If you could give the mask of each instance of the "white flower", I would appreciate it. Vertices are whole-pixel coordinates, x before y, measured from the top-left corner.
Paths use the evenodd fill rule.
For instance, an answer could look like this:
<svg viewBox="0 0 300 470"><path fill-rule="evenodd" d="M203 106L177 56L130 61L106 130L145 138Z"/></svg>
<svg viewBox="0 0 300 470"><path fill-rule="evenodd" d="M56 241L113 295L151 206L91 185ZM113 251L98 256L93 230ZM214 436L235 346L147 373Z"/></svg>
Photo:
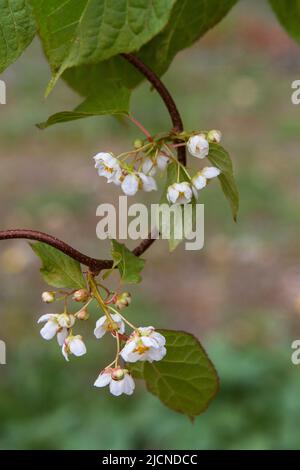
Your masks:
<svg viewBox="0 0 300 470"><path fill-rule="evenodd" d="M191 155L201 159L205 158L208 155L209 151L209 143L205 137L205 136L200 134L200 135L191 136L188 141L187 143L187 147Z"/></svg>
<svg viewBox="0 0 300 470"><path fill-rule="evenodd" d="M138 175L140 179L142 184L142 188L145 192L149 192L155 190L157 190L157 187L155 179L151 176L146 176L146 175L142 173L138 173Z"/></svg>
<svg viewBox="0 0 300 470"><path fill-rule="evenodd" d="M47 314L43 315L39 318L37 323L46 322L40 332L41 335L45 340L49 340L53 338L57 333L60 327L59 326L57 319L58 315L56 314Z"/></svg>
<svg viewBox="0 0 300 470"><path fill-rule="evenodd" d="M86 354L86 347L82 339L82 336L78 335L74 336L70 334L65 340L62 347L62 353L67 362L68 360L69 362L69 354L72 354L79 357L85 354Z"/></svg>
<svg viewBox="0 0 300 470"><path fill-rule="evenodd" d="M157 166L156 162L153 162L151 158L146 158L144 161L142 168L143 173L150 176L154 176L156 173Z"/></svg>
<svg viewBox="0 0 300 470"><path fill-rule="evenodd" d="M187 182L183 182L181 183L175 183L168 187L167 194L167 198L170 203L177 204L185 204L191 202L193 194L192 191L190 184Z"/></svg>
<svg viewBox="0 0 300 470"><path fill-rule="evenodd" d="M206 167L201 171L199 172L193 177L192 182L193 186L198 190L200 190L204 188L207 184L207 180L219 176L221 172L217 167Z"/></svg>
<svg viewBox="0 0 300 470"><path fill-rule="evenodd" d="M222 135L221 131L217 130L212 130L208 132L207 138L209 142L218 143L222 142L221 141Z"/></svg>
<svg viewBox="0 0 300 470"><path fill-rule="evenodd" d="M119 367L114 369L109 368L101 372L94 384L94 386L99 387L104 387L108 384L110 389L111 394L115 396L119 396L124 393L127 395L132 395L136 386L132 377L129 373L127 369L123 369Z"/></svg>
<svg viewBox="0 0 300 470"><path fill-rule="evenodd" d="M141 327L136 330L129 338L125 345L120 354L125 361L130 362L143 361L147 361L152 362L161 360L166 354L166 350L165 345L166 341L163 335L157 332L156 332L154 328L150 326L151 327Z"/></svg>
<svg viewBox="0 0 300 470"><path fill-rule="evenodd" d="M65 335L69 328L73 326L75 322L75 317L71 314L45 314L38 319L38 323L46 322L44 326L40 332L41 336L46 340L51 340L57 333L57 339L60 345L61 338Z"/></svg>
<svg viewBox="0 0 300 470"><path fill-rule="evenodd" d="M207 183L207 179L203 176L201 172L198 172L192 179L193 186L198 190L199 190L203 189L206 185Z"/></svg>
<svg viewBox="0 0 300 470"><path fill-rule="evenodd" d="M106 315L102 316L96 323L96 327L94 331L94 334L98 340L99 339L102 338L106 332L111 332L116 331L121 334L123 334L125 330L125 325L120 315L118 314L112 314L111 317L113 321L112 322L108 319Z"/></svg>
<svg viewBox="0 0 300 470"><path fill-rule="evenodd" d="M116 184L119 184L119 178L121 175L121 169L118 160L114 156L109 153L100 153L93 157L95 161L95 168L97 168L99 176L103 176L107 179L108 183L113 182Z"/></svg>
<svg viewBox="0 0 300 470"><path fill-rule="evenodd" d="M165 170L170 161L170 158L168 156L161 154L157 156L157 165L160 170L163 171Z"/></svg>
<svg viewBox="0 0 300 470"><path fill-rule="evenodd" d="M58 315L58 322L60 326L61 327L66 328L70 328L74 326L75 322L76 319L74 315L72 314L63 313L63 314Z"/></svg>
<svg viewBox="0 0 300 470"><path fill-rule="evenodd" d="M138 190L139 186L139 179L137 175L133 174L128 174L124 179L121 185L121 187L123 191L127 196L131 196L135 195Z"/></svg>
<svg viewBox="0 0 300 470"><path fill-rule="evenodd" d="M221 172L219 168L215 167L204 167L201 172L203 176L207 179L211 179L220 175Z"/></svg>

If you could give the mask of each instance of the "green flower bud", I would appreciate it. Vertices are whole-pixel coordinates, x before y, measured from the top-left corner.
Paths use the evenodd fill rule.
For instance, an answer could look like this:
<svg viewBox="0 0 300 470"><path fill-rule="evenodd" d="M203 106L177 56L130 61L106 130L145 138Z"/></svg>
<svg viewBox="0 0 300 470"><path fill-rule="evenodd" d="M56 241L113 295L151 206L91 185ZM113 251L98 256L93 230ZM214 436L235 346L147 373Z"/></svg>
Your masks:
<svg viewBox="0 0 300 470"><path fill-rule="evenodd" d="M221 141L222 135L221 131L217 130L212 130L208 132L207 137L208 141L214 143L220 143Z"/></svg>
<svg viewBox="0 0 300 470"><path fill-rule="evenodd" d="M136 139L133 144L133 145L135 149L139 149L139 148L143 147L144 144L142 140L140 139Z"/></svg>
<svg viewBox="0 0 300 470"><path fill-rule="evenodd" d="M129 306L131 302L131 294L127 292L120 293L122 294L117 295L114 302L117 308L121 310L122 309Z"/></svg>

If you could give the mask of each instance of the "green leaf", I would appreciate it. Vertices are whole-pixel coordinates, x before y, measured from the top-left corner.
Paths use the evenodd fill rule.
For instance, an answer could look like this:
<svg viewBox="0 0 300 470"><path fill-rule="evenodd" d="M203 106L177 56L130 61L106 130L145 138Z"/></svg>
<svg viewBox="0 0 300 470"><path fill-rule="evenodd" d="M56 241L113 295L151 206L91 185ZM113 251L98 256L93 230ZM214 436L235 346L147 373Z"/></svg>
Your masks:
<svg viewBox="0 0 300 470"><path fill-rule="evenodd" d="M174 57L179 51L190 46L204 35L209 30L222 20L232 7L236 4L238 0L177 0L173 8L169 21L163 30L139 50L137 55L160 76L166 72ZM74 77L73 72L77 69L73 69L64 77L73 88L77 90L83 87L82 83L88 76L88 87L94 87L99 81L99 77L103 76L122 79L122 83L131 89L138 85L144 78L133 66L128 63L121 57L116 56L101 63L80 67Z"/></svg>
<svg viewBox="0 0 300 470"><path fill-rule="evenodd" d="M134 363L126 363L126 367L134 377L134 378L142 380L144 379L144 370L145 362L142 361L138 361Z"/></svg>
<svg viewBox="0 0 300 470"><path fill-rule="evenodd" d="M162 30L167 23L175 0L153 0L149 3L142 0L91 0L67 0L63 2L59 0L31 0L39 28L39 33L42 40L45 52L49 60L54 75L48 91L50 91L61 74L68 68L85 64L93 64L109 58L123 52L130 52L138 49Z"/></svg>
<svg viewBox="0 0 300 470"><path fill-rule="evenodd" d="M136 364L127 364L127 366L137 378L143 377L150 392L158 397L165 405L173 410L187 415L192 418L200 414L207 409L208 405L218 392L219 386L219 380L215 368L197 338L190 334L181 331L159 330L159 332L165 336L166 342L167 354L163 360L151 363L145 362L143 366L136 369Z"/></svg>
<svg viewBox="0 0 300 470"><path fill-rule="evenodd" d="M184 209L184 205L170 205L167 198L167 193L168 187L179 180L179 182L190 181L188 175L181 166L178 173L178 166L176 162L173 162L168 165L166 183L160 202L161 209L165 206L166 209L164 218L160 217L157 223L158 229L161 234L167 236L169 233L169 238L168 240L170 252L174 251L177 247L184 239L184 234L192 231L195 219L195 214L196 200L194 196L190 204L192 208L190 220L184 219L183 213ZM170 213L170 217L166 216Z"/></svg>
<svg viewBox="0 0 300 470"><path fill-rule="evenodd" d="M223 147L217 144L210 144L210 149L209 153L208 158L212 164L220 169L222 173L218 177L224 194L228 201L230 205L234 220L236 221L239 208L239 194L237 186L234 178L232 162L228 153Z"/></svg>
<svg viewBox="0 0 300 470"><path fill-rule="evenodd" d="M68 69L63 73L62 77L67 84L81 95L84 96L88 96L93 93L97 92L102 81L102 77L106 77L107 80L114 80L119 79L124 86L130 89L134 88L144 78L130 63L120 56L115 56L110 59L101 62L97 64L79 66Z"/></svg>
<svg viewBox="0 0 300 470"><path fill-rule="evenodd" d="M140 273L144 267L145 261L142 259L134 255L125 245L120 243L115 240L112 240L112 255L113 259L116 263L120 272L121 278L124 283L138 283L142 280Z"/></svg>
<svg viewBox="0 0 300 470"><path fill-rule="evenodd" d="M101 83L101 84L97 93L90 96L72 111L59 112L49 117L47 121L37 125L38 128L43 129L55 124L79 119L89 117L109 114L110 115L124 115L129 113L130 92L128 89L121 85L119 81L111 81L108 83Z"/></svg>
<svg viewBox="0 0 300 470"><path fill-rule="evenodd" d="M190 46L204 35L209 30L222 20L232 7L236 4L238 0L177 0L172 12L169 22L166 28L151 41L144 46L138 55L160 75L164 73L168 68L174 57L179 51Z"/></svg>
<svg viewBox="0 0 300 470"><path fill-rule="evenodd" d="M25 49L31 42L36 32L34 19L31 8L26 0L0 0L0 73L4 70L20 56Z"/></svg>
<svg viewBox="0 0 300 470"><path fill-rule="evenodd" d="M53 247L41 242L30 244L30 246L42 262L41 272L46 282L54 287L63 288L73 288L78 289L87 287L81 270L80 263L71 258Z"/></svg>
<svg viewBox="0 0 300 470"><path fill-rule="evenodd" d="M300 22L300 0L269 0L270 3L279 21L293 39L300 43L300 30L299 26Z"/></svg>

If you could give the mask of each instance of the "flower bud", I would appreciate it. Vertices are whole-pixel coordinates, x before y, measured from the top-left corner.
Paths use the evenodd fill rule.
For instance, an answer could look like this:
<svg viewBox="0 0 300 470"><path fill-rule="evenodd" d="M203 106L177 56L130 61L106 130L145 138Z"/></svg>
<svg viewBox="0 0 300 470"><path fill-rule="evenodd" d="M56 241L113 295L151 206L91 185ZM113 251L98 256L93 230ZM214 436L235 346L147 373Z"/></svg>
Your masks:
<svg viewBox="0 0 300 470"><path fill-rule="evenodd" d="M220 143L221 141L222 135L221 131L217 130L212 130L208 132L207 137L208 141L211 142L216 143Z"/></svg>
<svg viewBox="0 0 300 470"><path fill-rule="evenodd" d="M85 289L82 289L75 291L73 295L72 299L77 302L84 302L88 300L89 296L89 292Z"/></svg>
<svg viewBox="0 0 300 470"><path fill-rule="evenodd" d="M86 309L88 308L82 308L78 313L77 311L76 317L80 320L88 320L90 315L89 314L88 310Z"/></svg>
<svg viewBox="0 0 300 470"><path fill-rule="evenodd" d="M137 149L141 148L144 144L142 140L140 139L136 139L133 144L134 148Z"/></svg>
<svg viewBox="0 0 300 470"><path fill-rule="evenodd" d="M117 295L114 302L117 308L121 310L122 309L129 306L131 302L131 294L127 292L120 293L122 294Z"/></svg>
<svg viewBox="0 0 300 470"><path fill-rule="evenodd" d="M55 301L56 294L53 292L46 291L42 293L42 301L46 303L51 303Z"/></svg>
<svg viewBox="0 0 300 470"><path fill-rule="evenodd" d="M112 370L111 376L113 380L121 380L123 379L125 374L125 370L120 368L119 368Z"/></svg>

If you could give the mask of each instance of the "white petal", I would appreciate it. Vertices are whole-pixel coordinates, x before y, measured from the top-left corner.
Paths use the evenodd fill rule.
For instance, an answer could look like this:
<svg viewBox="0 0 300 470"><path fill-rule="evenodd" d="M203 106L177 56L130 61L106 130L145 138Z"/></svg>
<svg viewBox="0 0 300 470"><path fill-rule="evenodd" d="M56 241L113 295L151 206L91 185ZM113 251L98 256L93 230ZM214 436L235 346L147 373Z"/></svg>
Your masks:
<svg viewBox="0 0 300 470"><path fill-rule="evenodd" d="M54 318L56 318L57 315L55 314L45 314L41 316L37 321L38 324L42 322L46 322L51 319Z"/></svg>
<svg viewBox="0 0 300 470"><path fill-rule="evenodd" d="M167 198L170 203L176 203L177 199L178 199L179 193L177 189L172 185L173 186L169 186L167 192Z"/></svg>
<svg viewBox="0 0 300 470"><path fill-rule="evenodd" d="M69 359L66 345L64 344L62 347L62 353L66 361L69 361Z"/></svg>
<svg viewBox="0 0 300 470"><path fill-rule="evenodd" d="M125 324L122 319L120 315L118 314L112 314L111 316L114 322L117 323L118 327L118 331L121 335L122 334L125 332Z"/></svg>
<svg viewBox="0 0 300 470"><path fill-rule="evenodd" d="M49 320L40 331L41 336L46 340L51 340L56 334L59 327L56 321Z"/></svg>
<svg viewBox="0 0 300 470"><path fill-rule="evenodd" d="M103 387L109 384L111 380L111 374L108 372L104 372L100 374L94 384L94 386L99 387Z"/></svg>
<svg viewBox="0 0 300 470"><path fill-rule="evenodd" d="M121 187L125 195L131 196L135 195L138 190L139 182L139 181L136 175L130 174L124 178L124 179L121 185Z"/></svg>
<svg viewBox="0 0 300 470"><path fill-rule="evenodd" d="M133 394L135 387L135 383L131 375L129 374L125 374L124 381L124 393L128 395L129 395Z"/></svg>
<svg viewBox="0 0 300 470"><path fill-rule="evenodd" d="M111 182L118 186L121 185L120 176L121 178L122 172L122 171L118 163L114 168L113 172L107 179L107 183L111 183Z"/></svg>
<svg viewBox="0 0 300 470"><path fill-rule="evenodd" d="M207 182L206 177L201 174L202 173L197 173L193 179L193 181L192 179L193 184L197 190L201 190L202 189L206 186Z"/></svg>
<svg viewBox="0 0 300 470"><path fill-rule="evenodd" d="M161 346L165 346L166 342L166 341L165 337L161 334L157 332L152 332L154 333L150 336Z"/></svg>
<svg viewBox="0 0 300 470"><path fill-rule="evenodd" d="M206 167L204 168L203 168L202 172L201 172L204 177L208 179L209 179L219 176L221 172L218 168L214 167Z"/></svg>
<svg viewBox="0 0 300 470"><path fill-rule="evenodd" d="M170 161L169 157L168 157L164 155L159 155L157 159L157 165L160 170L163 171L165 170L167 166Z"/></svg>
<svg viewBox="0 0 300 470"><path fill-rule="evenodd" d="M99 327L94 329L94 334L97 339L101 339L106 333L107 331L105 327L101 326Z"/></svg>
<svg viewBox="0 0 300 470"><path fill-rule="evenodd" d="M100 317L97 321L96 324L96 328L103 326L107 318L105 314L104 316Z"/></svg>
<svg viewBox="0 0 300 470"><path fill-rule="evenodd" d="M62 330L57 333L57 339L59 346L63 346L65 340L68 336L68 330L67 328L63 328Z"/></svg>
<svg viewBox="0 0 300 470"><path fill-rule="evenodd" d="M139 176L142 182L143 188L143 189L145 192L149 192L155 190L157 190L157 187L155 179L151 176L147 176L142 173L138 173Z"/></svg>
<svg viewBox="0 0 300 470"><path fill-rule="evenodd" d="M143 164L142 169L143 173L150 176L154 176L156 173L156 164L154 164L150 158L146 158Z"/></svg>
<svg viewBox="0 0 300 470"><path fill-rule="evenodd" d="M96 154L93 158L95 162L95 167L97 168L98 165L101 164L105 163L108 166L113 165L115 161L118 161L112 155L112 154L104 152L99 152L101 153Z"/></svg>
<svg viewBox="0 0 300 470"><path fill-rule="evenodd" d="M111 394L115 396L120 396L123 392L124 394L124 379L120 380L111 380L110 385L109 384Z"/></svg>
<svg viewBox="0 0 300 470"><path fill-rule="evenodd" d="M139 327L138 330L141 335L147 335L151 334L155 330L153 326L149 326L145 327Z"/></svg>
<svg viewBox="0 0 300 470"><path fill-rule="evenodd" d="M192 194L193 196L191 186L187 184L186 188L185 186L184 194L187 200L190 201L192 198Z"/></svg>
<svg viewBox="0 0 300 470"><path fill-rule="evenodd" d="M79 357L80 356L84 355L86 353L86 349L85 345L81 339L76 337L74 337L74 338L70 340L69 345L70 350L74 355Z"/></svg>
<svg viewBox="0 0 300 470"><path fill-rule="evenodd" d="M159 361L166 355L166 351L167 352L165 347L162 347L158 349L154 349L154 348L148 351L148 359L150 362L155 361Z"/></svg>
<svg viewBox="0 0 300 470"><path fill-rule="evenodd" d="M104 335L106 332L105 323L107 319L106 315L104 315L97 320L96 325L94 331L94 335L95 335L97 339L99 339L104 336Z"/></svg>
<svg viewBox="0 0 300 470"><path fill-rule="evenodd" d="M145 336L141 337L141 340L144 345L145 346L151 348L149 347L158 348L160 347L158 343L153 339L149 337Z"/></svg>
<svg viewBox="0 0 300 470"><path fill-rule="evenodd" d="M132 352L136 347L136 345L135 341L131 340L133 341L128 341L125 345L123 349L121 350L120 354L125 361L128 361L129 359L129 357Z"/></svg>

